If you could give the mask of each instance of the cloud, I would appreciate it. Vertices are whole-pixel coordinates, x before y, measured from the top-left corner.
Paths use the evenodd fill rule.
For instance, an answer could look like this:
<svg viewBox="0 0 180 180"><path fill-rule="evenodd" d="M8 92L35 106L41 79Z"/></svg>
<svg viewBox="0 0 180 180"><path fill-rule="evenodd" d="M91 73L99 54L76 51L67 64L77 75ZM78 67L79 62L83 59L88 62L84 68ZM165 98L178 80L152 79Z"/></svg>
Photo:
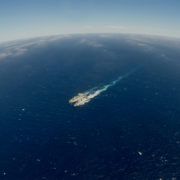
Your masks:
<svg viewBox="0 0 180 180"><path fill-rule="evenodd" d="M9 47L2 50L4 51L0 53L0 59L1 59L14 56L19 56L25 53L27 50L25 47L20 46L16 46L14 47Z"/></svg>
<svg viewBox="0 0 180 180"><path fill-rule="evenodd" d="M52 42L58 40L62 38L68 37L71 35L60 35L56 36L52 36L40 38L35 38L26 40L16 41L8 42L0 44L0 51L1 49L0 55L0 59L4 59L9 57L13 57L20 56L24 54L32 47L39 47L45 45L47 43Z"/></svg>
<svg viewBox="0 0 180 180"><path fill-rule="evenodd" d="M96 41L84 38L80 40L80 43L85 44L89 46L96 47L96 48L103 47L103 44L100 43Z"/></svg>

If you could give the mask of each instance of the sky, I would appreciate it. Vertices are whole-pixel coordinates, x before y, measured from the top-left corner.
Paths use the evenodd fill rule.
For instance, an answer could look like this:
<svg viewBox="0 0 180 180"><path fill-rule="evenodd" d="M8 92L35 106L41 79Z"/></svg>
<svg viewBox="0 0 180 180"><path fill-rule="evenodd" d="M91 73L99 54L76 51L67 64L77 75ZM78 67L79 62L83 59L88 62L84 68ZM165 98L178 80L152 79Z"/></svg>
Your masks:
<svg viewBox="0 0 180 180"><path fill-rule="evenodd" d="M85 33L130 33L147 34L167 36L180 37L180 0L0 0L0 42L5 41L50 35L64 34Z"/></svg>

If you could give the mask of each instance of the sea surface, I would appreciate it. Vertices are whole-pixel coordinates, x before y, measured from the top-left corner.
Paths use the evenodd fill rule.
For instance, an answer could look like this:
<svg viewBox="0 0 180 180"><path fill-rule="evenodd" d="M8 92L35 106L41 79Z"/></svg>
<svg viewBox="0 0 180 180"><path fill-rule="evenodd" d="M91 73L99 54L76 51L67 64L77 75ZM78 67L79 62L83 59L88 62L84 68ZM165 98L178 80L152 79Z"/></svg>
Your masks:
<svg viewBox="0 0 180 180"><path fill-rule="evenodd" d="M82 180L147 180L180 180L180 58L180 40L158 37L131 35L122 35L98 34L96 35L78 35L58 37L41 38L7 43L0 46L0 165L0 179L5 180ZM75 107L68 102L71 98L94 87L98 88L137 68L140 67L127 77L121 80L82 106Z"/></svg>

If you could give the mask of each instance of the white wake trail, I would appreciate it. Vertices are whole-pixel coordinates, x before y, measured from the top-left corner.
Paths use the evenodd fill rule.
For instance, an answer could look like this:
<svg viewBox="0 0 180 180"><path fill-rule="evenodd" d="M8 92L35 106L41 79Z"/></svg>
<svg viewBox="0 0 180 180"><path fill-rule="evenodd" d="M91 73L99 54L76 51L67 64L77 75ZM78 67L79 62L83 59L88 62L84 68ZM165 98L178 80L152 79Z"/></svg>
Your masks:
<svg viewBox="0 0 180 180"><path fill-rule="evenodd" d="M99 95L103 92L107 90L108 88L113 86L119 82L121 80L127 77L137 71L137 69L138 69L140 68L135 68L135 69L121 76L120 76L115 80L110 83L103 86L97 87L96 87L84 92L85 93L77 93L79 94L73 97L73 98L69 100L69 103L74 105L75 107L84 105L85 104L89 102L90 100Z"/></svg>

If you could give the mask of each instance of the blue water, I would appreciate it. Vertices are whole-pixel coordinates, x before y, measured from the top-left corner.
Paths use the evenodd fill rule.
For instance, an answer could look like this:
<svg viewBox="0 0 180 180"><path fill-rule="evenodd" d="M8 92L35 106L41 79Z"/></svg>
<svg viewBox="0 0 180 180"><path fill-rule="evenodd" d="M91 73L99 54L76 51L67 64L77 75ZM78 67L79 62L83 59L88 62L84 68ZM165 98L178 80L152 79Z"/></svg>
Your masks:
<svg viewBox="0 0 180 180"><path fill-rule="evenodd" d="M157 41L150 39L152 50L144 49L136 45L136 41L132 44L125 40L130 37L118 36L105 39L95 35L86 37L92 40L97 40L104 45L101 49L78 43L80 39L85 37L77 36L48 43L38 48L31 46L26 53L20 56L8 57L0 61L0 175L0 179L34 180L84 179L88 180L97 179L139 179L171 179L180 177L180 95L179 48L165 46L164 40ZM135 72L117 83L83 106L75 108L68 103L69 99L76 95L89 89L109 83L121 75L127 73L139 65L144 65ZM165 52L169 59L158 56Z"/></svg>

